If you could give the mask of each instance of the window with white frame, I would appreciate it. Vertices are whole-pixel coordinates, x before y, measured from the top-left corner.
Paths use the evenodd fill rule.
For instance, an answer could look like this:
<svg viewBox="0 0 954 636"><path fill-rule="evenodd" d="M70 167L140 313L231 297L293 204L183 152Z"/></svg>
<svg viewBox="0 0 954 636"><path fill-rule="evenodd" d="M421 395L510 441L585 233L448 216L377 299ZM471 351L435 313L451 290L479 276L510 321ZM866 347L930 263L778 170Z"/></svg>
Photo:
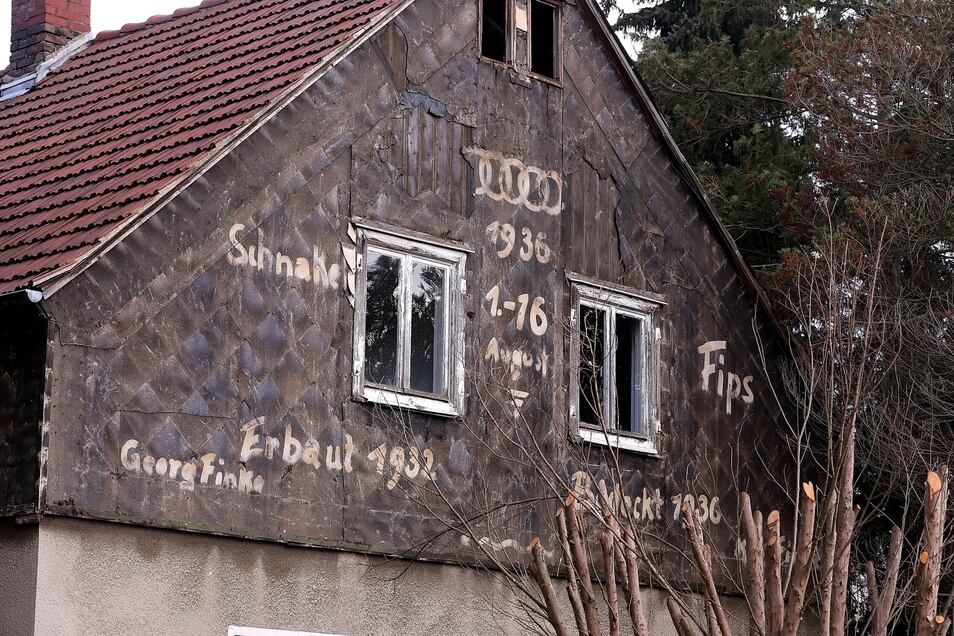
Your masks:
<svg viewBox="0 0 954 636"><path fill-rule="evenodd" d="M361 247L356 295L354 393L358 398L395 407L426 411L445 416L458 416L463 411L463 316L461 299L466 255L464 251L431 242L417 241L390 231L362 228L359 239Z"/></svg>
<svg viewBox="0 0 954 636"><path fill-rule="evenodd" d="M653 316L663 303L634 291L572 279L573 295L571 358L573 370L571 377L570 415L580 437L587 441L653 454L657 452L658 415L658 333Z"/></svg>
<svg viewBox="0 0 954 636"><path fill-rule="evenodd" d="M260 628L253 628L237 626L230 626L228 630L228 636L337 636L333 634L326 634L310 632L294 631Z"/></svg>

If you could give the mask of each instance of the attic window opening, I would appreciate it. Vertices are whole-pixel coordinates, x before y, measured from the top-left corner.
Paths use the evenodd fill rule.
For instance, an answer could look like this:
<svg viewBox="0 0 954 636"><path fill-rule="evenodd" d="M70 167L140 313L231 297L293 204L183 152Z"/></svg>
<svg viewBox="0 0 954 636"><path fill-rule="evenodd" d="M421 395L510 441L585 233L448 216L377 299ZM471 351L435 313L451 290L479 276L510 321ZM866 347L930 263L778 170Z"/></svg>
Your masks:
<svg viewBox="0 0 954 636"><path fill-rule="evenodd" d="M482 0L481 43L481 55L487 58L502 62L509 62L510 19L509 0Z"/></svg>
<svg viewBox="0 0 954 636"><path fill-rule="evenodd" d="M557 71L559 67L558 50L559 8L555 5L539 0L530 0L530 69L532 73L554 80L559 80Z"/></svg>

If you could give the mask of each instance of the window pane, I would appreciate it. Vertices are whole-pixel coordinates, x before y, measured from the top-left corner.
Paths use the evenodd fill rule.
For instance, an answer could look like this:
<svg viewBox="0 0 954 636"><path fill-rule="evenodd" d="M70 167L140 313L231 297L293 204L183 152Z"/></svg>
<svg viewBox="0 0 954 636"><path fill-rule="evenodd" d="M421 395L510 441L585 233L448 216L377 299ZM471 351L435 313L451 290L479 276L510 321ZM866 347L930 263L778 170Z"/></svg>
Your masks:
<svg viewBox="0 0 954 636"><path fill-rule="evenodd" d="M555 39L557 10L555 6L542 2L531 2L531 13L530 38L531 43L530 62L532 72L551 78L556 78L556 43Z"/></svg>
<svg viewBox="0 0 954 636"><path fill-rule="evenodd" d="M412 269L411 308L411 345L410 376L411 390L437 394L444 394L446 338L445 328L446 306L446 297L445 288L448 272L443 268L415 262Z"/></svg>
<svg viewBox="0 0 954 636"><path fill-rule="evenodd" d="M603 412L605 345L605 311L581 304L580 309L580 353L579 398L580 421L588 424L600 426L604 423Z"/></svg>
<svg viewBox="0 0 954 636"><path fill-rule="evenodd" d="M500 61L507 61L508 16L507 5L507 0L483 0L482 13L482 31L481 54L486 57Z"/></svg>
<svg viewBox="0 0 954 636"><path fill-rule="evenodd" d="M365 347L365 378L371 382L391 386L398 386L399 291L400 286L401 258L369 250L366 265L367 275Z"/></svg>
<svg viewBox="0 0 954 636"><path fill-rule="evenodd" d="M617 313L616 322L616 376L618 429L636 433L645 433L642 426L643 391L642 380L643 350L642 321Z"/></svg>

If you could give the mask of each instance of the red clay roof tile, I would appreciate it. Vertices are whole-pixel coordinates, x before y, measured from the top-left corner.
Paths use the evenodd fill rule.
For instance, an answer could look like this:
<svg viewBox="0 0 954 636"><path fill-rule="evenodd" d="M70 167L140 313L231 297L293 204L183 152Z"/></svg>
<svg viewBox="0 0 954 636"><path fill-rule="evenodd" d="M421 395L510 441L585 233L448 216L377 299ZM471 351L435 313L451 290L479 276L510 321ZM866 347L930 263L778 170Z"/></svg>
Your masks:
<svg viewBox="0 0 954 636"><path fill-rule="evenodd" d="M99 34L88 47L75 54L25 94L0 102L0 293L33 286L66 269L94 250L105 238L141 213L160 193L183 178L220 143L243 127L312 69L341 50L387 9L397 6L400 0L207 0L200 5Z"/></svg>

